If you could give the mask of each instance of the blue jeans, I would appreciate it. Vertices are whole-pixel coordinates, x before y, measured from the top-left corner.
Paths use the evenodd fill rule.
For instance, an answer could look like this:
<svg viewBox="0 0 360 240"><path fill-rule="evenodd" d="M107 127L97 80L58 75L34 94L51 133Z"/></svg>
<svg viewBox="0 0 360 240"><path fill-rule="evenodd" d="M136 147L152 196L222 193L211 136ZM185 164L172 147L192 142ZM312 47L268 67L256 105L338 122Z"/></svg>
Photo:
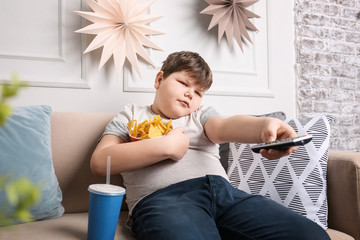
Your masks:
<svg viewBox="0 0 360 240"><path fill-rule="evenodd" d="M208 175L210 176L193 179L178 183L157 191L141 200L133 210L131 219L133 231L138 239L169 240L213 240L218 239L243 240L330 240L329 236L319 225L279 204L260 195L251 195L235 188L226 180L219 176Z"/></svg>

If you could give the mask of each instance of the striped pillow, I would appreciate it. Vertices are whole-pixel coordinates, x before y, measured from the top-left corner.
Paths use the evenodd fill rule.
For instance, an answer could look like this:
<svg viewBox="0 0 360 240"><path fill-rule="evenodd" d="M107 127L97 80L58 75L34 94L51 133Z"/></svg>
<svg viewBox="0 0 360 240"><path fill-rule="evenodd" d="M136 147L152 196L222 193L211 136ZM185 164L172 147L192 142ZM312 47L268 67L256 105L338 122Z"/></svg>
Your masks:
<svg viewBox="0 0 360 240"><path fill-rule="evenodd" d="M304 146L301 146L297 151L288 156L275 160L269 160L251 151L252 144L230 143L228 171L229 179L233 186L252 194L260 194L280 203L312 220L317 223L325 229L327 229L327 213L328 207L326 193L326 175L329 145L330 139L330 126L333 119L329 116L319 116L319 117L300 119L292 119L284 120L300 135L313 135L313 141Z"/></svg>

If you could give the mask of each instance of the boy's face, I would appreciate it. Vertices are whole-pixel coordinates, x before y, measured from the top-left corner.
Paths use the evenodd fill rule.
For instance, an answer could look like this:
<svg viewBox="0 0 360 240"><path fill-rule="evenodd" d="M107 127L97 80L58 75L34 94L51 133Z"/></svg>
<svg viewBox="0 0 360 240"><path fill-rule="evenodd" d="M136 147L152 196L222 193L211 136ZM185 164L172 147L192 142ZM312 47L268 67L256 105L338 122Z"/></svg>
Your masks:
<svg viewBox="0 0 360 240"><path fill-rule="evenodd" d="M163 72L159 72L156 77L155 84L156 93L152 109L155 113L159 114L163 117L175 119L189 114L199 109L204 92L202 88L199 85L195 84L196 80L184 71L172 73L165 80L163 77Z"/></svg>

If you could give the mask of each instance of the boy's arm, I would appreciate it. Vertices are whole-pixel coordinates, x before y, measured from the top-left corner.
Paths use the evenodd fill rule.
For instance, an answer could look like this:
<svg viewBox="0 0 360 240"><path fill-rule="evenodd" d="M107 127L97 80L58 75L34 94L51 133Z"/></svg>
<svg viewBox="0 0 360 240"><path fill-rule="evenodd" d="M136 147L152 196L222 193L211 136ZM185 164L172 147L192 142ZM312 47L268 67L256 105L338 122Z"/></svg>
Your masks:
<svg viewBox="0 0 360 240"><path fill-rule="evenodd" d="M178 128L173 130L165 136L154 139L149 139L133 142L126 143L120 138L114 135L106 135L101 139L92 156L90 164L92 172L97 175L106 175L107 156L111 156L111 174L115 174L144 167L166 159L170 159L177 161L181 159L188 149L189 144L189 140L184 133L184 128Z"/></svg>
<svg viewBox="0 0 360 240"><path fill-rule="evenodd" d="M208 119L204 126L205 132L208 138L215 143L235 142L248 143L256 143L272 141L279 139L288 138L297 136L296 132L287 124L279 119L264 117L256 117L241 115L236 115L228 118L214 117ZM267 151L262 149L260 153L265 157L272 159L276 159L289 154L297 149L296 147L292 147L285 150L277 150L271 149Z"/></svg>
<svg viewBox="0 0 360 240"><path fill-rule="evenodd" d="M243 115L237 115L230 117L213 117L207 120L204 126L206 135L212 142L217 143L233 142L250 143L255 143L262 142L261 135L262 129L265 122L265 118L261 118Z"/></svg>

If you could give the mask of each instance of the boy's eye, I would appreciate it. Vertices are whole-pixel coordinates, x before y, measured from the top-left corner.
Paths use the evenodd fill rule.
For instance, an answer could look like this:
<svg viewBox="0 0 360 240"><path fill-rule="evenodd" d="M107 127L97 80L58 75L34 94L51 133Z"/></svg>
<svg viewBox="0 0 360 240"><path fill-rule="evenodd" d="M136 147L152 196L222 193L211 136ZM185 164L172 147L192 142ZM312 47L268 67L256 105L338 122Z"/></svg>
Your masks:
<svg viewBox="0 0 360 240"><path fill-rule="evenodd" d="M201 97L202 95L202 93L198 91L195 91L196 94Z"/></svg>

